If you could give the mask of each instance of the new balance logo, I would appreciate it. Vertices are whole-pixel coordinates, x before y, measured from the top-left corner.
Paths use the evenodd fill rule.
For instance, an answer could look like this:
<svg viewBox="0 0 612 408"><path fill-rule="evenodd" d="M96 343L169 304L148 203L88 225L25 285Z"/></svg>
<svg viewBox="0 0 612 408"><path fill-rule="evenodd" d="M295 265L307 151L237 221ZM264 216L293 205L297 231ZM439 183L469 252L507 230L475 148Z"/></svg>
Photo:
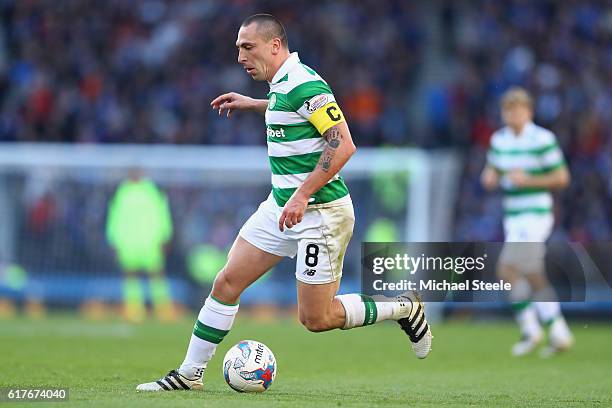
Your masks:
<svg viewBox="0 0 612 408"><path fill-rule="evenodd" d="M310 276L314 276L316 272L316 270L314 269L307 269L302 273L305 275Z"/></svg>

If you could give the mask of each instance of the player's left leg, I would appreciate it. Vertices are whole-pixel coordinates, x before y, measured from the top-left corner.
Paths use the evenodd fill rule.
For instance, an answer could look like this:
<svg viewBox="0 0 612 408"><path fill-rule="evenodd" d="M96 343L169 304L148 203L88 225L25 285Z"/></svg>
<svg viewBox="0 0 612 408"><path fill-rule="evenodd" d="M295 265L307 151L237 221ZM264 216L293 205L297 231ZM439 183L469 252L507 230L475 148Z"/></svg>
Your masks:
<svg viewBox="0 0 612 408"><path fill-rule="evenodd" d="M151 273L149 275L149 284L151 300L154 310L155 315L160 321L169 322L176 320L177 316L176 310L175 310L171 294L169 283L164 273L160 271L161 272Z"/></svg>
<svg viewBox="0 0 612 408"><path fill-rule="evenodd" d="M504 222L507 243L500 257L500 263L512 265L516 272L511 296L515 302L519 300L518 304L528 306L519 310L517 317L528 314L529 319L524 319L525 322L529 321L534 328L531 332L538 335L525 337L513 346L513 354L517 356L533 351L541 339L542 333L540 323L549 328L549 346L543 350L542 355L546 357L561 351L569 349L573 343L573 337L562 315L560 306L556 299L556 294L546 276L545 263L546 247L544 243L548 239L554 224L553 215L524 215ZM536 342L531 341L535 338Z"/></svg>
<svg viewBox="0 0 612 408"><path fill-rule="evenodd" d="M348 329L370 325L386 320L397 320L402 329L409 337L412 343L412 348L418 358L425 358L430 353L432 336L429 326L425 318L424 305L415 293L406 293L393 298L386 298L382 296L371 297L366 295L354 294L335 295L339 285L339 281L323 284L309 284L298 281L298 310L300 322L310 331L319 332L337 329Z"/></svg>
<svg viewBox="0 0 612 408"><path fill-rule="evenodd" d="M525 255L528 261L525 266L525 278L529 281L533 291L534 304L540 321L548 330L548 346L541 351L541 357L548 357L559 352L565 351L572 347L574 340L570 330L564 318L554 289L547 278L545 262L546 247L544 243L552 232L554 221L552 214L540 217L532 217L529 222L528 237L529 244L527 253Z"/></svg>
<svg viewBox="0 0 612 408"><path fill-rule="evenodd" d="M424 358L430 353L432 334L425 318L424 305L415 293L408 293L392 298L354 294L336 295L341 277L344 254L352 233L354 219L352 205L315 210L314 214L307 214L310 218L319 216L320 225L312 231L305 231L298 244L296 275L298 282L298 302L299 318L303 325L311 331L318 332L339 328L344 329L370 325L385 320L396 320L412 342L412 347L417 357Z"/></svg>
<svg viewBox="0 0 612 408"><path fill-rule="evenodd" d="M142 259L143 267L148 276L149 290L152 305L156 316L159 320L167 322L175 320L177 317L173 302L169 283L165 275L164 270L165 258L163 250L160 246L155 246L147 251L146 258Z"/></svg>
<svg viewBox="0 0 612 408"><path fill-rule="evenodd" d="M298 313L300 322L310 331L315 332L319 332L326 331L343 327L346 319L344 309L340 300L335 296L339 286L340 280L326 284L312 285L297 281L298 303Z"/></svg>
<svg viewBox="0 0 612 408"><path fill-rule="evenodd" d="M545 274L544 266L542 261L541 269L526 275L533 289L534 295L534 304L540 321L548 330L548 345L539 353L543 357L549 357L560 352L569 350L572 346L574 342L573 336L562 314L559 302L557 300L556 294Z"/></svg>

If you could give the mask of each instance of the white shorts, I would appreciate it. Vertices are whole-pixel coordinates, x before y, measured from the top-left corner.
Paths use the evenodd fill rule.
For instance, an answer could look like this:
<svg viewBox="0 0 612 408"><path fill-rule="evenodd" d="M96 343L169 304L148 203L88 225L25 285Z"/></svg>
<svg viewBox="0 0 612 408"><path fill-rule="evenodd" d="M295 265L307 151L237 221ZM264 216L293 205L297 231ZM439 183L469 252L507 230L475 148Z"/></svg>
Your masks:
<svg viewBox="0 0 612 408"><path fill-rule="evenodd" d="M552 231L554 224L554 219L552 214L525 214L517 216L509 217L504 219L505 244L500 255L500 262L506 264L515 265L520 271L529 272L539 272L543 271L544 260L546 252L545 242L549 237ZM512 243L523 243L518 245Z"/></svg>
<svg viewBox="0 0 612 408"><path fill-rule="evenodd" d="M506 217L503 222L505 235L505 242L545 242L549 237L552 231L554 224L554 219L552 214L524 214L519 216Z"/></svg>
<svg viewBox="0 0 612 408"><path fill-rule="evenodd" d="M247 221L238 233L242 238L263 251L279 256L297 258L295 275L297 280L310 284L323 284L337 281L342 276L343 261L346 249L352 235L355 218L352 204L350 198L338 200L338 205L321 208L308 208L301 222L290 229L286 228L282 233L279 229L278 223L283 209L277 205L271 194L267 200L260 204L259 208Z"/></svg>

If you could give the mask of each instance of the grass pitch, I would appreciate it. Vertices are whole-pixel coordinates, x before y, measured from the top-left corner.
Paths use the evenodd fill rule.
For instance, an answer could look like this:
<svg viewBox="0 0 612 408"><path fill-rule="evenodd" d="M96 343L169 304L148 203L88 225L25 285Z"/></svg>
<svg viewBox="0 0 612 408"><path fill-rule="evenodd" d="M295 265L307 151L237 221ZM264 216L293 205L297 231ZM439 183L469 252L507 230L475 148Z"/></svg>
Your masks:
<svg viewBox="0 0 612 408"><path fill-rule="evenodd" d="M69 402L47 403L43 406L124 407L319 407L492 406L545 406L612 407L612 325L576 323L572 326L577 342L572 352L547 360L532 356L520 359L510 358L509 349L518 334L511 323L447 323L433 326L434 342L432 355L420 362L413 355L406 337L395 324L387 323L349 331L311 334L291 320L265 324L239 319L220 347L205 374L205 392L137 393L134 388L138 383L156 379L182 362L192 326L191 321L171 325L152 322L134 326L119 322L89 322L70 317L56 316L40 321L21 319L0 321L0 386L39 387L70 387ZM221 361L227 349L241 339L254 339L264 342L273 350L278 362L277 377L270 390L262 394L238 394L225 385L221 372ZM15 403L7 403L6 407L21 406ZM32 407L31 402L20 405Z"/></svg>

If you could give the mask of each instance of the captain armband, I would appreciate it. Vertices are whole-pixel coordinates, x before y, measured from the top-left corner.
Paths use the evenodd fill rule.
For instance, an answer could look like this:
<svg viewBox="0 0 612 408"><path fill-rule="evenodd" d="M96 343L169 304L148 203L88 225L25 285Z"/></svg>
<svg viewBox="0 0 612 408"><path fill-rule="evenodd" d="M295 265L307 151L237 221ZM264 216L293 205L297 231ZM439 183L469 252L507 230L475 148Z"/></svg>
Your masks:
<svg viewBox="0 0 612 408"><path fill-rule="evenodd" d="M343 114L336 102L331 102L318 109L310 115L309 121L313 124L320 134L322 134L330 128L337 124L341 123L345 121L345 119Z"/></svg>

